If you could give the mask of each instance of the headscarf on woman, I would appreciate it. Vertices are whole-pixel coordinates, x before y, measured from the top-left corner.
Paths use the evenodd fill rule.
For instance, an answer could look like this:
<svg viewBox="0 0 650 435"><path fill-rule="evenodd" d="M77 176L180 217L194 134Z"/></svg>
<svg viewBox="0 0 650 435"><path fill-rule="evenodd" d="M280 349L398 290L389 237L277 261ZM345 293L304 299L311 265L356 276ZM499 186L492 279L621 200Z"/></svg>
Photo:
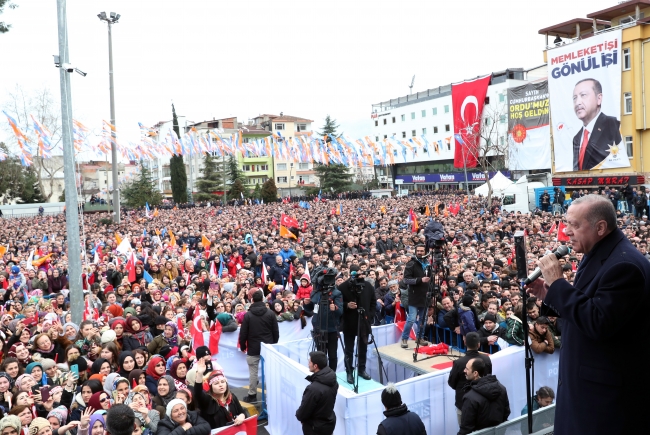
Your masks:
<svg viewBox="0 0 650 435"><path fill-rule="evenodd" d="M130 371L126 371L124 368L123 364L125 360L127 357L131 357L133 359L134 363L134 368L135 366L135 359L131 351L122 351L119 356L118 361L119 372L120 376L127 378L129 378Z"/></svg>
<svg viewBox="0 0 650 435"><path fill-rule="evenodd" d="M108 394L104 391L101 391L94 393L88 401L88 402L87 406L91 407L96 410L102 410L103 408L101 405L100 398L102 394ZM110 401L110 393L108 393L109 399Z"/></svg>
<svg viewBox="0 0 650 435"><path fill-rule="evenodd" d="M105 430L106 425L104 417L102 414L93 413L90 417L88 433L90 434L92 433L92 429L97 421L100 421Z"/></svg>
<svg viewBox="0 0 650 435"><path fill-rule="evenodd" d="M120 377L118 373L110 373L106 378L104 381L103 386L104 391L110 395L108 396L111 396L115 386L114 385L114 381L119 377Z"/></svg>
<svg viewBox="0 0 650 435"><path fill-rule="evenodd" d="M166 337L163 332L163 337L166 342L173 348L173 347L178 346L178 329L177 324L171 321L167 321L164 325L171 327L173 331L172 337Z"/></svg>
<svg viewBox="0 0 650 435"><path fill-rule="evenodd" d="M161 375L158 375L155 370L157 364L161 362L165 362L163 358L159 356L155 356L150 359L150 360L147 366L146 374L152 377L156 382L160 379ZM173 385L173 380L172 383Z"/></svg>
<svg viewBox="0 0 650 435"><path fill-rule="evenodd" d="M71 341L74 341L80 329L78 325L72 322L68 322L63 325L63 330L65 331L68 326L71 326L75 331L75 335L71 336L66 336L67 339Z"/></svg>
<svg viewBox="0 0 650 435"><path fill-rule="evenodd" d="M158 383L159 383L161 379L165 379L168 383L169 387L169 391L168 394L164 396L158 395L161 399L163 403L163 407L164 405L166 407L169 402L175 398L176 393L176 389L174 380L171 376L167 375L165 375L160 377L160 379L158 379Z"/></svg>
<svg viewBox="0 0 650 435"><path fill-rule="evenodd" d="M175 386L177 390L187 388L186 375L180 378L177 374L178 367L182 364L186 365L187 369L187 363L182 359L176 359L173 363L169 372L171 377L174 379Z"/></svg>
<svg viewBox="0 0 650 435"><path fill-rule="evenodd" d="M24 343L20 342L16 342L16 343L12 345L8 352L8 356L11 357L18 359L19 363L24 367L28 365L31 361L31 355L28 351L24 359L22 359L18 358L16 351L21 346L25 346Z"/></svg>
<svg viewBox="0 0 650 435"><path fill-rule="evenodd" d="M136 317L132 316L127 319L125 327L125 332L129 333L132 337L138 341L139 345L144 346L148 345L146 338L147 331L143 325L143 322ZM139 331L135 331L132 326L133 321L139 323L140 327Z"/></svg>
<svg viewBox="0 0 650 435"><path fill-rule="evenodd" d="M96 359L93 363L91 367L91 373L94 374L99 374L102 366L105 362L109 362L110 365L110 362L106 359L101 357Z"/></svg>

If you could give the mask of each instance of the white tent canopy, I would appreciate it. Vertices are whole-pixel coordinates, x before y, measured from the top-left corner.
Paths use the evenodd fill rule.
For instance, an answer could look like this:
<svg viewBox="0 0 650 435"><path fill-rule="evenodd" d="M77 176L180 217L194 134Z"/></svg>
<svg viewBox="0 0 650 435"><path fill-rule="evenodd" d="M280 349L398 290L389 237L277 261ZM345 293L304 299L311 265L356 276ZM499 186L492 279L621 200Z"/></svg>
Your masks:
<svg viewBox="0 0 650 435"><path fill-rule="evenodd" d="M504 193L507 188L514 184L513 182L506 177L499 171L490 179L490 183L492 188L492 196L500 196ZM489 189L487 183L475 188L475 194L478 195L487 196Z"/></svg>

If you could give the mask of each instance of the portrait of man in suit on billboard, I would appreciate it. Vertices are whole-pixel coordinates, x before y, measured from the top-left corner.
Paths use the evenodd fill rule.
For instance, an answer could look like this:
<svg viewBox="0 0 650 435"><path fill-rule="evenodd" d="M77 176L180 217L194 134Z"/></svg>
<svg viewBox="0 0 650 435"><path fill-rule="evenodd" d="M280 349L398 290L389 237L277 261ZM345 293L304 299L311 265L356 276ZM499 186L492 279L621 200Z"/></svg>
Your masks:
<svg viewBox="0 0 650 435"><path fill-rule="evenodd" d="M573 105L575 114L582 121L583 126L573 138L573 171L590 170L597 166L609 156L611 147L617 146L621 143L620 122L616 117L608 116L601 112L601 105L603 97L601 84L597 79L588 78L579 81L575 86L573 93Z"/></svg>

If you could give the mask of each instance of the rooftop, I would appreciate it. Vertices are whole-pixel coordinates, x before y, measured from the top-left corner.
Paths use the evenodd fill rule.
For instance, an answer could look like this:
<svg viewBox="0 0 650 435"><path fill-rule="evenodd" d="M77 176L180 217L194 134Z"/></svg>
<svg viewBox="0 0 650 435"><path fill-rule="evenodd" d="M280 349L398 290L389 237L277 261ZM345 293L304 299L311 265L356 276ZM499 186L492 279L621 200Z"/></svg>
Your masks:
<svg viewBox="0 0 650 435"><path fill-rule="evenodd" d="M628 14L631 16L635 16L637 7L642 8L650 7L650 0L627 0L629 1L621 2L616 5L587 15L588 18L593 18L601 20L606 20L610 21L614 18L623 15Z"/></svg>
<svg viewBox="0 0 650 435"><path fill-rule="evenodd" d="M538 30L538 34L548 34L557 35L568 38L577 37L585 31L593 31L594 20L587 18L574 18L574 19ZM610 21L596 20L598 28L602 29L606 28L610 25Z"/></svg>

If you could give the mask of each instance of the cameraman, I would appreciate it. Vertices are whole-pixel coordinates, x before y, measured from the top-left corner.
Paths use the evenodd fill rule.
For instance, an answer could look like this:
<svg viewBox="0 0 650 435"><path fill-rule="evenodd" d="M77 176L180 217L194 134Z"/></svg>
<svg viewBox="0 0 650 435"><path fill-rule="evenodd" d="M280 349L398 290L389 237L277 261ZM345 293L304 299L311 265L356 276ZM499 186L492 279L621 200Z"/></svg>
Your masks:
<svg viewBox="0 0 650 435"><path fill-rule="evenodd" d="M354 346L358 327L360 332L358 344L359 348L358 361L358 375L364 379L369 380L371 376L365 371L368 336L370 332L368 320L374 318L376 306L374 287L365 280L366 272L360 270L359 266L353 264L350 268L351 278L339 285L339 289L342 294L344 303L343 320L343 326L345 353L345 364L348 383L354 384L353 367ZM359 308L364 310L363 316L364 320L359 326Z"/></svg>
<svg viewBox="0 0 650 435"><path fill-rule="evenodd" d="M419 319L423 319L426 313L426 297L431 277L427 276L427 268L428 264L425 255L426 250L424 245L418 244L415 249L416 255L406 264L404 274L404 281L408 286L408 295L409 307L407 315L407 320L401 338L401 347L407 349L408 347L408 340L412 326ZM427 346L428 342L420 338L420 346Z"/></svg>
<svg viewBox="0 0 650 435"><path fill-rule="evenodd" d="M341 317L343 313L343 297L340 291L333 285L328 285L324 283L329 277L334 281L336 274L336 269L330 269L327 273L323 274L318 278L317 283L316 290L312 291L308 302L305 301L304 307L306 311L314 313L312 320L313 330L312 332L316 349L325 353L329 358L329 367L336 373L338 358L337 352L338 342L338 331ZM328 305L327 315L321 315L322 306L319 301L325 298L329 301ZM326 343L322 340L327 340Z"/></svg>

